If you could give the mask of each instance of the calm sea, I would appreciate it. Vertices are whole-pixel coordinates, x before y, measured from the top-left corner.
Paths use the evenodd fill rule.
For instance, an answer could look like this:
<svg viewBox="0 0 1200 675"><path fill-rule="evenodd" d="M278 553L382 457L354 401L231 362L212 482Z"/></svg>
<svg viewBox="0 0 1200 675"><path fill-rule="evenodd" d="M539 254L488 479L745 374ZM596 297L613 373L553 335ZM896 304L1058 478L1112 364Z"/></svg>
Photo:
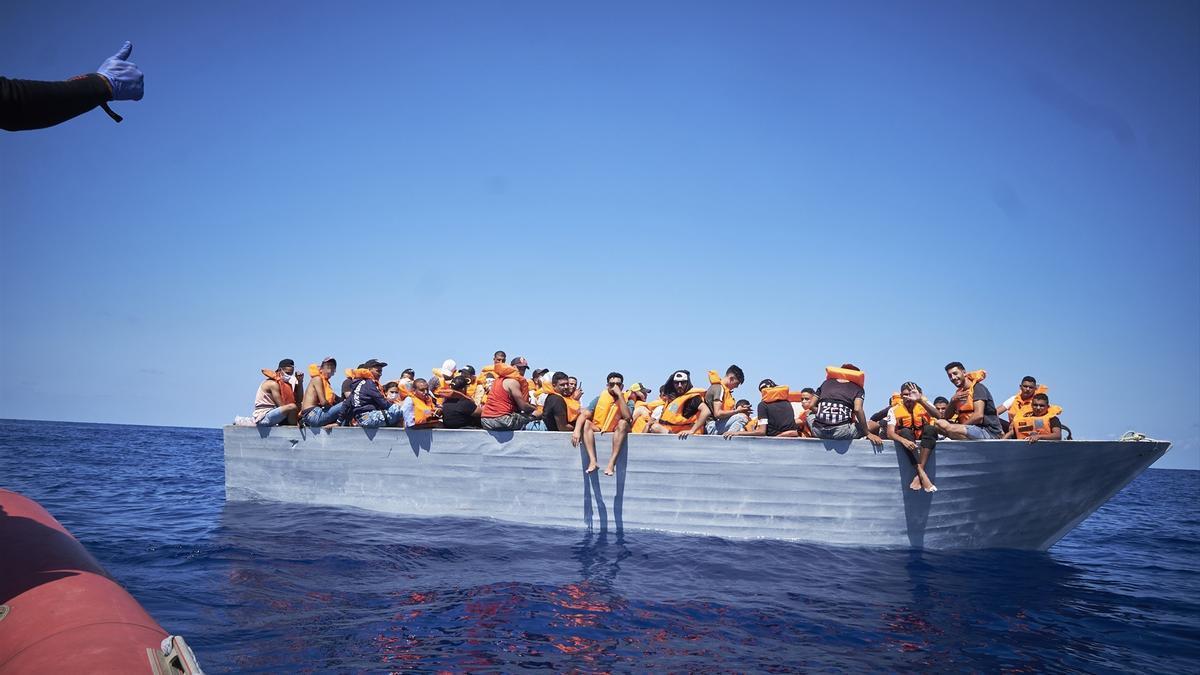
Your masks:
<svg viewBox="0 0 1200 675"><path fill-rule="evenodd" d="M35 498L71 530L168 631L186 636L207 672L382 672L402 670L769 671L822 670L1200 671L1200 472L1149 470L1047 553L999 551L950 553L840 548L779 542L743 542L649 533L603 538L574 531L455 519L415 519L349 509L224 501L220 430L0 421L0 485Z"/></svg>

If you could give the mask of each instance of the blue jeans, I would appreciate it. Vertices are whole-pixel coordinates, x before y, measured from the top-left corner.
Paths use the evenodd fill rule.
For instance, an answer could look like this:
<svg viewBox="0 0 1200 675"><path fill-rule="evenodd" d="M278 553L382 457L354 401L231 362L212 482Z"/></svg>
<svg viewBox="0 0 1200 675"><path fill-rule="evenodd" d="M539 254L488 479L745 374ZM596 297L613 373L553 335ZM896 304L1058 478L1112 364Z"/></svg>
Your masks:
<svg viewBox="0 0 1200 675"><path fill-rule="evenodd" d="M360 427L371 428L394 425L398 423L402 416L400 403L394 403L385 411L377 410L359 414L356 418Z"/></svg>
<svg viewBox="0 0 1200 675"><path fill-rule="evenodd" d="M965 425L965 431L969 440L989 440L998 438L1000 437L986 428L974 425Z"/></svg>
<svg viewBox="0 0 1200 675"><path fill-rule="evenodd" d="M286 420L288 413L283 411L281 407L276 407L267 412L263 417L259 418L256 422L256 426L276 426Z"/></svg>
<svg viewBox="0 0 1200 675"><path fill-rule="evenodd" d="M704 431L706 435L721 435L727 432L738 432L743 430L749 420L748 415L739 413L722 420L715 420L711 419L706 422Z"/></svg>
<svg viewBox="0 0 1200 675"><path fill-rule="evenodd" d="M827 440L852 440L865 437L854 420L839 425L831 426L822 425L814 420L810 426L813 433L814 437Z"/></svg>
<svg viewBox="0 0 1200 675"><path fill-rule="evenodd" d="M303 425L310 427L322 427L336 422L345 408L346 402L342 401L324 410L320 407L316 407L310 410L303 416L302 421Z"/></svg>

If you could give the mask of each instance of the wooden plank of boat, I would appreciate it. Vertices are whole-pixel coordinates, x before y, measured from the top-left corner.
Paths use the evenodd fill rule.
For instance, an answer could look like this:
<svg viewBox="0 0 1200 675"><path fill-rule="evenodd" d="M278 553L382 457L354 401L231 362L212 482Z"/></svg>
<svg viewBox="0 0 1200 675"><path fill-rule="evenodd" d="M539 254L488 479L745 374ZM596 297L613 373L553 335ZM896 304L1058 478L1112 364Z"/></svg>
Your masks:
<svg viewBox="0 0 1200 675"><path fill-rule="evenodd" d="M933 494L906 489L914 473L906 455L890 441L877 451L869 442L746 438L631 435L613 477L582 473L587 461L583 448L572 448L566 433L338 428L328 430L227 426L224 431L227 499L234 501L256 499L354 507L409 515L493 518L541 526L584 527L599 531L654 530L732 538L771 538L843 545L950 549L1003 548L1045 550L1167 452L1167 442L1070 441L1027 443L1022 441L940 442L927 468L939 491ZM597 450L603 461L612 446L609 437L597 437Z"/></svg>

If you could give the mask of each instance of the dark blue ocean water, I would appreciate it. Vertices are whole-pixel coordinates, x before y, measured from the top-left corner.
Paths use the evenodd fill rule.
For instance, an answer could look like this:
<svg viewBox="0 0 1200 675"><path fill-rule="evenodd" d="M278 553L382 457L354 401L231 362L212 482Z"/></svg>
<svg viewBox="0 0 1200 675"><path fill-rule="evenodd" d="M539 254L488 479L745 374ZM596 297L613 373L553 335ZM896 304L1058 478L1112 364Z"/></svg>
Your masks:
<svg viewBox="0 0 1200 675"><path fill-rule="evenodd" d="M1200 472L1150 470L1047 553L999 551L948 553L840 548L779 542L744 542L648 533L602 538L575 531L455 519L415 519L356 510L224 501L220 430L0 421L0 485L35 498L69 528L168 631L185 635L207 672L462 670L710 671L1047 670L1197 672L1200 663Z"/></svg>

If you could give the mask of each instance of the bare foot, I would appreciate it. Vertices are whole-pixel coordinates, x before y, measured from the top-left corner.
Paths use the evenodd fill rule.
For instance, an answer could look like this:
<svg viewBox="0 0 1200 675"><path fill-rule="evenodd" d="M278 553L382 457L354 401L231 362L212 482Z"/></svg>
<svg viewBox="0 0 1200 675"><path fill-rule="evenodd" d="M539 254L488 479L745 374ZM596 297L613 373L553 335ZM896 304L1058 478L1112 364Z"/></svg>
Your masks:
<svg viewBox="0 0 1200 675"><path fill-rule="evenodd" d="M922 488L922 482L919 475L913 477L913 479L909 486L910 490L917 491Z"/></svg>
<svg viewBox="0 0 1200 675"><path fill-rule="evenodd" d="M930 482L927 486L924 487L924 491L927 493L931 493L939 491L935 485Z"/></svg>
<svg viewBox="0 0 1200 675"><path fill-rule="evenodd" d="M594 463L590 463L585 472L589 474L596 471L599 467L598 464L593 462Z"/></svg>
<svg viewBox="0 0 1200 675"><path fill-rule="evenodd" d="M604 475L609 476L613 476L615 472L614 467L610 466L606 467L605 472L604 470Z"/></svg>

